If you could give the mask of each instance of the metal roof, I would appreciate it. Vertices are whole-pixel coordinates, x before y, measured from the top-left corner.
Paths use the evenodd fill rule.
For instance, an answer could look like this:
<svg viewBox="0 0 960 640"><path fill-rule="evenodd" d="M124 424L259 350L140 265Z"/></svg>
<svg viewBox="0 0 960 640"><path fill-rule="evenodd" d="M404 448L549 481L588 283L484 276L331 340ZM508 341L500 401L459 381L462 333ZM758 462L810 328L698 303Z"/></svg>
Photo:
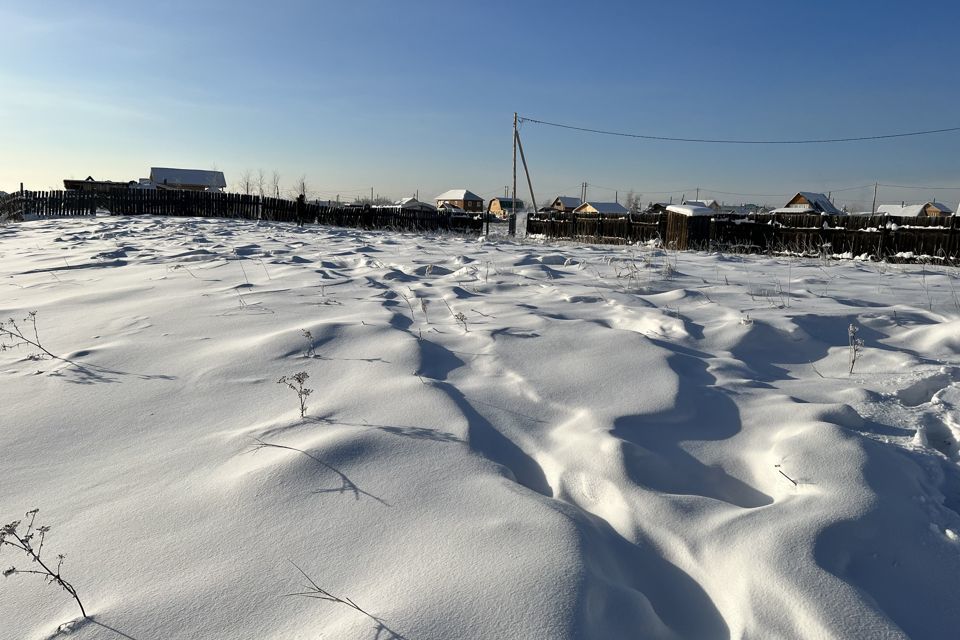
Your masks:
<svg viewBox="0 0 960 640"><path fill-rule="evenodd" d="M182 185L195 186L203 186L211 189L226 188L226 182L223 172L211 170L186 169L153 167L150 173L150 180L157 184L164 184L172 186Z"/></svg>

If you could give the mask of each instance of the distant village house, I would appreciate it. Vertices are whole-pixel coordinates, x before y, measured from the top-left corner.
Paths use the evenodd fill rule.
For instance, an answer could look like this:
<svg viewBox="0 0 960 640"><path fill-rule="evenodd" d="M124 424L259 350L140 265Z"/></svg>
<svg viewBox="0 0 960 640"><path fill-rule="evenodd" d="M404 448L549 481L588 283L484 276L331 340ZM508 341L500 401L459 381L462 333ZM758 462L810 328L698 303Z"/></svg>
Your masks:
<svg viewBox="0 0 960 640"><path fill-rule="evenodd" d="M955 213L947 206L938 202L927 202L922 204L912 204L908 205L904 203L897 205L881 205L878 209L877 213L883 215L907 217L940 217L953 215Z"/></svg>
<svg viewBox="0 0 960 640"><path fill-rule="evenodd" d="M221 192L227 187L223 172L211 170L165 168L153 167L150 173L149 181L159 189L172 189L194 191L206 191Z"/></svg>
<svg viewBox="0 0 960 640"><path fill-rule="evenodd" d="M842 215L842 212L834 206L827 196L821 193L811 192L799 192L781 208L773 210L773 213L797 213L831 215Z"/></svg>
<svg viewBox="0 0 960 640"><path fill-rule="evenodd" d="M479 213L483 213L483 199L470 191L465 189L454 189L446 192L436 197L437 208L439 209L446 205L451 205L467 212Z"/></svg>
<svg viewBox="0 0 960 640"><path fill-rule="evenodd" d="M700 207L712 209L716 213L720 213L721 209L720 203L713 199L709 199L705 200L683 200L682 205L686 205L696 207Z"/></svg>
<svg viewBox="0 0 960 640"><path fill-rule="evenodd" d="M525 206L522 200L509 197L497 197L489 201L488 208L488 212L502 218L506 218L512 213L521 211Z"/></svg>
<svg viewBox="0 0 960 640"><path fill-rule="evenodd" d="M574 209L574 214L579 214L583 213L588 214L611 215L627 215L629 212L627 208L616 202L585 202Z"/></svg>
<svg viewBox="0 0 960 640"><path fill-rule="evenodd" d="M101 193L118 190L125 190L130 188L131 184L137 184L134 182L122 182L102 180L96 180L92 176L88 176L85 180L68 179L63 180L65 190L89 192L97 192Z"/></svg>
<svg viewBox="0 0 960 640"><path fill-rule="evenodd" d="M547 208L552 211L562 213L569 213L573 211L582 204L581 199L576 197L562 196L557 196Z"/></svg>

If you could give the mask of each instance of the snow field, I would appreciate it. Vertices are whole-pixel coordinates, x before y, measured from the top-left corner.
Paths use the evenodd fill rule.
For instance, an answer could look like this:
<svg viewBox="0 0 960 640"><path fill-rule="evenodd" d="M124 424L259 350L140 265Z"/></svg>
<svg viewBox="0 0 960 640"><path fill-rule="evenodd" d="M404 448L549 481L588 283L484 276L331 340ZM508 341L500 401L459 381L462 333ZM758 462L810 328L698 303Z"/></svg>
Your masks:
<svg viewBox="0 0 960 640"><path fill-rule="evenodd" d="M958 272L952 269L666 252L644 247L543 246L506 241L196 219L98 218L32 222L0 228L0 317L20 318L34 309L43 346L77 363L29 359L30 349L0 352L0 512L6 523L34 506L52 527L48 548L68 555L64 570L95 620L75 626L73 638L203 638L545 638L944 637L960 625L960 467L960 312ZM69 597L29 575L0 581L0 638L49 638L78 612ZM293 597L304 581L293 562L334 595L349 597L380 622L339 604ZM301 420L296 395L276 379L307 371L307 416ZM866 345L852 376L848 372L847 326L855 322ZM4 548L3 566L23 562Z"/></svg>

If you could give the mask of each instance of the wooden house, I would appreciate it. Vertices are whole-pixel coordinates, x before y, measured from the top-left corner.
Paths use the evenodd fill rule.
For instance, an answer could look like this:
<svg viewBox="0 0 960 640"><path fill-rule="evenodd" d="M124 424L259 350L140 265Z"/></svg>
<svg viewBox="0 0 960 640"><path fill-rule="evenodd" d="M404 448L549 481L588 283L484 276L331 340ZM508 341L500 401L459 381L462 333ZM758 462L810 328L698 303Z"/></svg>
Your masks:
<svg viewBox="0 0 960 640"><path fill-rule="evenodd" d="M227 187L224 175L221 171L190 169L164 168L153 167L150 173L150 182L160 189L170 189L194 191L208 191L221 192Z"/></svg>
<svg viewBox="0 0 960 640"><path fill-rule="evenodd" d="M521 211L525 206L522 200L509 197L496 197L489 201L487 209L489 213L501 218L506 218L512 213Z"/></svg>
<svg viewBox="0 0 960 640"><path fill-rule="evenodd" d="M125 190L131 187L131 184L137 183L96 180L91 176L88 176L85 180L67 179L63 181L65 190L91 192L106 192L118 190Z"/></svg>
<svg viewBox="0 0 960 640"><path fill-rule="evenodd" d="M904 202L899 205L881 205L878 209L877 213L881 215L886 215L906 217L934 217L951 216L954 212L947 206L938 202L928 202L921 204L916 204L906 205Z"/></svg>
<svg viewBox="0 0 960 640"><path fill-rule="evenodd" d="M773 213L796 213L830 215L842 215L842 212L831 202L827 196L821 193L811 192L799 192L781 208L773 210Z"/></svg>
<svg viewBox="0 0 960 640"><path fill-rule="evenodd" d="M437 208L430 204L422 202L413 197L407 197L395 202L394 206L398 207L402 211L408 212L429 213L437 213Z"/></svg>
<svg viewBox="0 0 960 640"><path fill-rule="evenodd" d="M566 213L572 212L574 210L582 204L581 199L576 197L562 196L557 196L547 208L548 209L555 212Z"/></svg>
<svg viewBox="0 0 960 640"><path fill-rule="evenodd" d="M721 209L720 203L713 199L708 199L704 200L683 200L682 205L686 205L696 207L702 207L712 209L716 213L720 213Z"/></svg>
<svg viewBox="0 0 960 640"><path fill-rule="evenodd" d="M574 209L574 214L579 214L584 213L589 214L612 215L627 215L629 212L627 208L616 202L585 202Z"/></svg>
<svg viewBox="0 0 960 640"><path fill-rule="evenodd" d="M465 189L454 189L446 192L436 197L436 204L438 209L443 205L451 205L467 212L483 213L483 199L470 191Z"/></svg>

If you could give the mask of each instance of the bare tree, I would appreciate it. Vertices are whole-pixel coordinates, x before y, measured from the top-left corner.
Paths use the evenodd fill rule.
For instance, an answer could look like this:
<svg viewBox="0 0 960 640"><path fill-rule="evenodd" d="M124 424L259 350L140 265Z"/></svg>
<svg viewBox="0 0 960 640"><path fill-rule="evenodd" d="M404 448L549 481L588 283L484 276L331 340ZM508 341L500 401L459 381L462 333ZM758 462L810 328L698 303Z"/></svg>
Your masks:
<svg viewBox="0 0 960 640"><path fill-rule="evenodd" d="M260 168L257 173L255 181L257 192L261 198L264 197L264 193L266 182L266 178L264 170Z"/></svg>
<svg viewBox="0 0 960 640"><path fill-rule="evenodd" d="M270 186L271 196L276 198L280 198L280 182L281 178L280 174L277 170L273 170L271 178Z"/></svg>
<svg viewBox="0 0 960 640"><path fill-rule="evenodd" d="M241 192L246 195L250 195L254 187L254 180L250 170L245 170L241 175L239 181L239 187Z"/></svg>
<svg viewBox="0 0 960 640"><path fill-rule="evenodd" d="M306 176L305 174L302 174L295 184L296 195L302 195L306 197L308 190L308 186Z"/></svg>

